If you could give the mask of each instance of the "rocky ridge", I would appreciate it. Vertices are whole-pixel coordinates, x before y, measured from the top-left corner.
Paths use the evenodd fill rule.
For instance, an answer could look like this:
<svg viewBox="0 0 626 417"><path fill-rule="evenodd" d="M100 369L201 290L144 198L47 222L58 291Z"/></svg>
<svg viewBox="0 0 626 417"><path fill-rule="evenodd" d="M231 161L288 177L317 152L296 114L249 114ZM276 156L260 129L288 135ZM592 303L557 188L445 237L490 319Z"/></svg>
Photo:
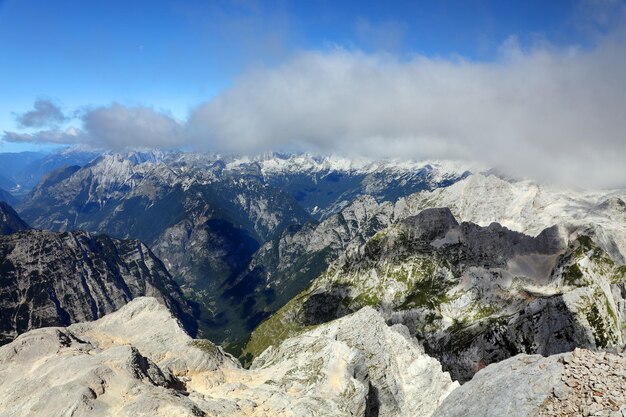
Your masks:
<svg viewBox="0 0 626 417"><path fill-rule="evenodd" d="M448 207L459 221L467 221L486 226L493 222L497 222L512 230L535 236L548 227L557 225L564 240L570 242L581 234L589 236L618 263L626 263L626 190L598 191L569 190L527 181L508 181L493 175L474 174L448 187L414 194L398 202L397 206L406 205L410 212L429 207Z"/></svg>
<svg viewBox="0 0 626 417"><path fill-rule="evenodd" d="M511 231L495 223L485 228L469 223L458 224L449 209L427 209L376 234L363 245L348 251L304 291L254 331L245 351L249 358L258 354L268 346L311 325L322 323L369 305L377 307L390 322L404 324L425 344L428 353L440 359L455 379L466 381L480 368L519 353L538 353L549 355L581 347L600 348L622 344L624 339L624 267L617 264L588 237L582 236L565 247L555 226L534 237Z"/></svg>
<svg viewBox="0 0 626 417"><path fill-rule="evenodd" d="M77 324L64 328L49 328L34 330L20 336L9 345L0 347L0 416L66 416L143 416L268 416L429 416L456 385L435 360L428 357L402 326L388 327L374 310L366 309L337 321L323 325L268 351L255 362L250 370L241 369L238 362L209 341L190 339L163 305L151 298L137 298L116 312L94 322Z"/></svg>
<svg viewBox="0 0 626 417"><path fill-rule="evenodd" d="M0 200L0 235L5 235L14 233L18 231L27 230L31 228L24 222L10 205Z"/></svg>

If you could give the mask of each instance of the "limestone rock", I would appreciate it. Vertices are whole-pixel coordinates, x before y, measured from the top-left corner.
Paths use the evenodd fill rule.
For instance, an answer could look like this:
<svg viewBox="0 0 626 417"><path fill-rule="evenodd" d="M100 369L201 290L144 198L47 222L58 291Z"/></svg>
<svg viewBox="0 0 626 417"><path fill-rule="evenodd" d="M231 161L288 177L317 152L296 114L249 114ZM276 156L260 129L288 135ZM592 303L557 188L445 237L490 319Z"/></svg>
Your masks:
<svg viewBox="0 0 626 417"><path fill-rule="evenodd" d="M624 391L626 380L626 359L622 353L618 355L605 352L597 352L581 349L577 349L573 352L547 357L536 355L519 355L496 364L490 365L477 373L472 380L453 391L435 412L434 417L458 417L462 416L487 417L511 416L511 417L577 415L589 416L594 415L609 416L626 409L626 395Z"/></svg>
<svg viewBox="0 0 626 417"><path fill-rule="evenodd" d="M112 314L93 322L76 324L66 328L47 328L34 330L19 336L15 341L0 348L0 416L244 416L407 416L429 416L456 385L436 360L426 356L421 348L402 326L388 327L376 311L366 309L344 318L318 327L260 356L250 370L242 369L237 361L209 341L190 339L167 309L154 298L139 297Z"/></svg>
<svg viewBox="0 0 626 417"><path fill-rule="evenodd" d="M0 237L0 344L9 342L19 334L34 328L53 326L64 326L77 322L94 320L118 309L135 297L147 295L156 297L164 304L173 310L190 332L194 333L196 326L192 311L180 290L158 258L144 245L138 241L113 239L104 235L94 235L84 232L61 233L33 230L28 230Z"/></svg>

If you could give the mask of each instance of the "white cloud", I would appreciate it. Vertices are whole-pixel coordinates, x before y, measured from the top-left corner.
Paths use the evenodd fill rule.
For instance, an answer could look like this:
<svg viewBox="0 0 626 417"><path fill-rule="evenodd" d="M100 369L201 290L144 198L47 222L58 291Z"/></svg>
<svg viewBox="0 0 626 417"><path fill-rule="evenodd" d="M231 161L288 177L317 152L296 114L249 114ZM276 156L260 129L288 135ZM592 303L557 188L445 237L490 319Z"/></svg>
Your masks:
<svg viewBox="0 0 626 417"><path fill-rule="evenodd" d="M75 144L84 143L89 140L86 135L80 130L75 128L70 128L66 129L56 129L44 130L33 133L23 133L9 132L5 131L2 137L2 141L14 143L40 143L63 144Z"/></svg>
<svg viewBox="0 0 626 417"><path fill-rule="evenodd" d="M342 50L325 53L304 53L280 67L252 72L211 101L200 106L190 117L189 130L197 142L210 149L249 153L267 150L310 150L316 152L335 152L373 157L442 158L477 160L515 175L589 186L626 186L624 159L626 152L626 81L626 44L623 33L606 38L593 49L558 49L545 44L523 52L513 39L503 46L501 58L493 62L478 62L417 56L405 62L388 55L372 55Z"/></svg>
<svg viewBox="0 0 626 417"><path fill-rule="evenodd" d="M86 111L82 117L84 128L93 143L116 149L128 147L139 147L170 148L183 145L183 125L170 115L147 107L128 107L115 103L109 106L96 108Z"/></svg>

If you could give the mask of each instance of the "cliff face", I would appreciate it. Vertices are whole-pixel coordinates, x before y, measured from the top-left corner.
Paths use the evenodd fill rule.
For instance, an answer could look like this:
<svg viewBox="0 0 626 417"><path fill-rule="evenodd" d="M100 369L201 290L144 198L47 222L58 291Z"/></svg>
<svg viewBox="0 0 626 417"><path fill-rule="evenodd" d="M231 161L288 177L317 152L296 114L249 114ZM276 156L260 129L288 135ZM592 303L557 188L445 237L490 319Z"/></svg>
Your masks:
<svg viewBox="0 0 626 417"><path fill-rule="evenodd" d="M118 309L136 297L144 295L155 297L174 311L190 332L195 333L195 326L191 311L179 289L163 265L144 244L134 240L118 240L102 235L94 235L84 232L60 233L32 230L27 230L0 237L0 344L10 342L18 335L31 329L49 326L64 326L77 322L94 320Z"/></svg>

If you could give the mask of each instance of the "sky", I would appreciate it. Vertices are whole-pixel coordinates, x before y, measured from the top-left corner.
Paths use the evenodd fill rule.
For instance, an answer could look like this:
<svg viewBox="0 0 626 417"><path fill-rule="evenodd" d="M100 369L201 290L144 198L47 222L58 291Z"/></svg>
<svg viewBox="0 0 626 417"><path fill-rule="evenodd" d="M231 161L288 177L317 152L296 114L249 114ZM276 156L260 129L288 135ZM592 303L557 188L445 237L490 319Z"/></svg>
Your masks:
<svg viewBox="0 0 626 417"><path fill-rule="evenodd" d="M254 153L274 150L366 156L372 158L453 159L476 160L518 176L597 187L626 186L626 171L623 167L626 139L626 0L524 1L286 1L86 1L0 0L0 152L49 149L60 146L83 145L115 149L130 147L187 148L217 152Z"/></svg>

